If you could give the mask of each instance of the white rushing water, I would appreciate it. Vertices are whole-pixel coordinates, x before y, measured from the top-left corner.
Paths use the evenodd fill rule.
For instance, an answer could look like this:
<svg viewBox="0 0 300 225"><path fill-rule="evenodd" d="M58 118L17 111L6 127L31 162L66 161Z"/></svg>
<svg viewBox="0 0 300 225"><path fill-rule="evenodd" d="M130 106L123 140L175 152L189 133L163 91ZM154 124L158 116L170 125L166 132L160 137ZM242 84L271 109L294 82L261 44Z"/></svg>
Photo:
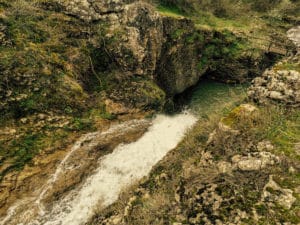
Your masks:
<svg viewBox="0 0 300 225"><path fill-rule="evenodd" d="M149 173L154 165L166 155L171 149L175 148L182 139L187 130L197 121L196 117L189 113L185 112L174 116L158 115L154 120L152 125L146 133L138 140L132 143L119 145L112 153L105 156L99 161L99 166L97 169L78 190L74 190L61 200L55 203L51 211L46 213L41 217L30 223L31 224L60 225L77 225L84 224L93 215L94 211L97 207L103 208L111 204L118 199L120 192Z"/></svg>
<svg viewBox="0 0 300 225"><path fill-rule="evenodd" d="M101 132L97 132L89 133L84 135L75 142L71 149L62 160L57 167L54 173L50 177L44 185L37 191L38 195L35 197L26 197L19 200L13 205L8 209L5 217L0 219L0 225L15 224L20 224L20 222L14 222L17 221L22 221L21 225L22 224L27 224L27 220L34 216L37 208L40 216L42 216L47 213L44 208L42 201L47 193L52 189L54 184L59 180L60 176L63 176L65 172L73 168L72 164L73 165L78 163L71 158L85 143L91 149L96 147L98 143L98 138L104 138L111 134L118 135L119 133L123 133L130 132L131 129L136 129L140 125L147 122L144 120L131 120L129 121L111 126L107 131Z"/></svg>

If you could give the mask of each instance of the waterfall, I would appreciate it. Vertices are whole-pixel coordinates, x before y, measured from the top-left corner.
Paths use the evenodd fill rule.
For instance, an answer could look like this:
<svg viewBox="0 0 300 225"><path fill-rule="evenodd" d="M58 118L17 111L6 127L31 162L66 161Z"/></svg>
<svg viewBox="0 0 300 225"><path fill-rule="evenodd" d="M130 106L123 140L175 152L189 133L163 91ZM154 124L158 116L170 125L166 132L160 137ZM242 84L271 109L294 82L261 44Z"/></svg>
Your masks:
<svg viewBox="0 0 300 225"><path fill-rule="evenodd" d="M71 191L61 199L52 203L50 210L43 207L42 201L48 190L50 190L59 175L63 173L68 166L68 161L70 161L70 156L78 150L84 142L89 142L89 147L94 147L93 140L99 135L107 134L107 132L114 132L128 129L128 127L139 122L133 121L112 128L101 134L97 132L85 135L76 142L71 150L60 163L54 173L42 188L40 193L34 201L31 199L20 200L15 206L11 207L7 216L0 224L23 224L38 225L42 224L49 225L78 225L83 224L89 220L93 215L96 209L103 208L108 206L117 200L121 191L127 188L132 184L149 174L153 166L159 162L170 150L174 149L183 138L186 132L197 120L195 116L188 112L183 112L173 116L163 115L158 115L152 122L152 124L146 133L141 138L134 142L127 144L121 144L115 148L113 152L99 159L97 168L86 180L83 184ZM17 210L20 206L26 207L26 205L30 206L20 214ZM32 213L32 206L38 207L39 211L38 215ZM16 222L12 222L13 217L18 217L17 221L21 221L24 223Z"/></svg>

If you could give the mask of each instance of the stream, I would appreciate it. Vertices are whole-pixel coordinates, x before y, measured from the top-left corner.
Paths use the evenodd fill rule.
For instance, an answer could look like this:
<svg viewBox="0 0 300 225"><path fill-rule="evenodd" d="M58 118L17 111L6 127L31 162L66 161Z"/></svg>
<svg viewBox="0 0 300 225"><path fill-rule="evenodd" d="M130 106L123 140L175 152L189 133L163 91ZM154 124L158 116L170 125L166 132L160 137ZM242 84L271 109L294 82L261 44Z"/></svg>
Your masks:
<svg viewBox="0 0 300 225"><path fill-rule="evenodd" d="M112 128L101 134L94 133L86 134L75 143L71 150L60 163L55 172L49 179L39 192L38 196L28 199L21 199L7 211L7 216L1 220L0 225L15 224L44 225L80 225L85 223L92 217L96 210L100 210L108 206L117 200L120 193L127 188L149 174L153 166L159 162L168 152L176 147L178 143L182 140L189 129L202 117L207 117L211 114L223 114L245 97L245 92L242 86L234 86L208 81L202 81L198 86L193 89L186 106L187 109L173 115L158 115L151 121L151 125L141 138L134 142L126 144L121 144L116 147L113 152L102 157L98 161L98 165L95 170L91 172L87 179L58 200L53 202L47 208L43 204L43 199L48 192L59 177L64 175L65 166L71 163L72 157L84 142L91 141L97 136L122 130L126 131L129 124L122 124ZM138 121L132 121L132 124L142 123Z"/></svg>
<svg viewBox="0 0 300 225"><path fill-rule="evenodd" d="M82 187L78 190L73 191L55 205L49 214L43 215L34 222L29 224L71 224L76 225L82 224L93 215L93 211L96 205L99 210L111 204L118 199L119 193L124 189L148 174L153 166L161 159L162 159L169 150L175 148L178 142L183 138L185 131L193 125L197 120L195 116L188 112L184 112L172 117L163 115L159 115L153 120L153 124L149 129L138 141L128 144L121 144L112 153L105 156L100 160L98 169L90 176Z"/></svg>
<svg viewBox="0 0 300 225"><path fill-rule="evenodd" d="M48 203L47 208L43 203L46 199L45 197L57 180L62 179L67 170L74 170L71 165L75 163L73 158L82 147L84 143L89 142L88 147L93 149L97 146L94 140L101 141L106 140L108 135L129 132L130 128L139 127L136 125L145 123L146 120L134 120L112 127L107 131L100 133L96 132L87 134L80 138L61 162L45 184L38 190L36 195L23 199L19 199L8 210L5 217L0 219L0 225L13 225L17 224L22 225L39 225L43 224L48 225L79 225L84 224L92 217L94 213L108 206L117 200L120 193L125 190L145 176L149 174L153 166L159 162L170 150L174 149L196 122L201 123L200 118L207 118L211 115L222 115L227 112L246 97L245 87L238 85L229 85L208 81L202 81L198 86L193 89L186 106L187 109L173 115L158 115L152 120L149 129L137 140L130 143L117 145L112 152L99 158L95 169L89 173L86 179L62 196L52 202ZM288 32L288 36L299 48L299 35L300 27L296 27ZM80 159L84 161L85 157Z"/></svg>

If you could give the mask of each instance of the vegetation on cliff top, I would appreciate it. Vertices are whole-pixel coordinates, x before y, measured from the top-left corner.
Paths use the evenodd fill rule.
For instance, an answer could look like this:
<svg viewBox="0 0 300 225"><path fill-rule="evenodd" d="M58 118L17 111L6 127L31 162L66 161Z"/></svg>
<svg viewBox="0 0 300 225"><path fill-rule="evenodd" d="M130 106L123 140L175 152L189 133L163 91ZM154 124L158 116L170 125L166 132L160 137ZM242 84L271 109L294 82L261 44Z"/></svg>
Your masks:
<svg viewBox="0 0 300 225"><path fill-rule="evenodd" d="M237 0L219 0L217 1L207 0L150 0L157 5L158 11L164 15L170 15L174 17L187 17L192 19L199 28L223 30L228 30L234 33L238 36L249 38L250 43L257 47L264 45L268 45L271 40L275 42L285 42L285 33L287 28L298 23L299 21L300 2L296 0L278 0L274 1L254 0L245 0L241 1Z"/></svg>

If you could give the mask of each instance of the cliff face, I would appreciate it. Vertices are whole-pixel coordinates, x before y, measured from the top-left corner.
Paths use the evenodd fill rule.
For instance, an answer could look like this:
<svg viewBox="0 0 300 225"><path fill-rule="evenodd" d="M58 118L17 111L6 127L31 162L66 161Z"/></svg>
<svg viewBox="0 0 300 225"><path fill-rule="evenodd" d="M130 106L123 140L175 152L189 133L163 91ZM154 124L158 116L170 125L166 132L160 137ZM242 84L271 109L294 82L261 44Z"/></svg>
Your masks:
<svg viewBox="0 0 300 225"><path fill-rule="evenodd" d="M218 31L196 28L192 20L182 17L164 16L158 13L150 4L138 1L125 1L110 0L100 1L76 0L72 1L60 0L30 2L24 1L23 7L18 7L15 1L2 5L1 20L1 41L4 54L0 69L3 75L1 79L1 110L9 117L15 117L36 112L54 111L61 112L70 111L79 113L88 107L96 105L104 105L109 112L116 114L125 114L135 111L153 109L159 110L164 105L165 95L171 97L182 92L191 86L196 84L201 76L208 72L210 77L225 81L246 81L249 76L256 76L268 65L264 50L260 50L250 54L251 45L245 40L227 31ZM95 94L98 100L95 104Z"/></svg>
<svg viewBox="0 0 300 225"><path fill-rule="evenodd" d="M137 2L127 5L128 1L86 1L60 1L65 13L72 15L81 19L89 24L94 23L105 23L106 27L103 39L104 38L108 40L104 47L113 58L113 63L116 68L110 67L116 71L113 72L119 72L120 76L141 75L139 76L146 75L151 77L155 68L156 62L160 54L162 35L162 21L160 17L149 4L141 2ZM115 38L116 40L111 40Z"/></svg>
<svg viewBox="0 0 300 225"><path fill-rule="evenodd" d="M202 69L198 68L201 48L204 41L203 36L201 37L199 33L195 31L194 23L190 20L185 18L179 18L175 19L170 17L163 17L163 43L161 56L158 62L156 70L156 78L158 82L163 89L170 96L181 93L187 88L196 84L201 76L203 75L206 69Z"/></svg>
<svg viewBox="0 0 300 225"><path fill-rule="evenodd" d="M159 109L163 103L164 93L153 81L153 74L156 67L156 63L160 55L162 35L162 21L158 14L154 12L150 5L144 3L126 4L120 1L55 1L23 2L19 8L16 1L1 5L1 48L2 53L0 69L2 74L1 80L1 109L3 116L16 118L37 112L54 111L64 113L67 108L74 113L80 113L91 103L95 105L104 103L103 95L107 94L108 98L122 102L129 108L149 109L154 108ZM94 93L101 95L97 104L93 99ZM123 113L130 112L123 109Z"/></svg>

